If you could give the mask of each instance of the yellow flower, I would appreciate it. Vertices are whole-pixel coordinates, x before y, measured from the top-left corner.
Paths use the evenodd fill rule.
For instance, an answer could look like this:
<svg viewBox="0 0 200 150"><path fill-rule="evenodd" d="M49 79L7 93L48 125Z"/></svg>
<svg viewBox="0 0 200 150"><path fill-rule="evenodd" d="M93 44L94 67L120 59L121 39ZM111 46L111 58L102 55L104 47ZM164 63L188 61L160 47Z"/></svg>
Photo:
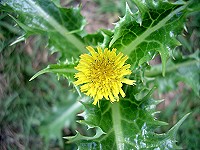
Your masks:
<svg viewBox="0 0 200 150"><path fill-rule="evenodd" d="M83 92L87 95L92 97L94 100L93 104L96 105L103 97L108 100L112 102L117 101L119 101L119 92L123 98L124 96L125 98L125 94L122 88L122 83L133 85L135 84L135 80L130 80L126 78L123 77L126 75L131 75L130 64L125 64L125 62L128 58L129 57L123 55L121 52L117 55L116 53L116 49L114 47L111 52L108 48L106 48L102 51L101 47L97 47L97 52L90 46L89 46L85 48L87 48L91 55L87 54L81 54L79 63L75 69L79 71L79 72L75 74L75 78L79 79L73 83L75 83L75 85L81 85L80 90L81 88L81 92Z"/></svg>

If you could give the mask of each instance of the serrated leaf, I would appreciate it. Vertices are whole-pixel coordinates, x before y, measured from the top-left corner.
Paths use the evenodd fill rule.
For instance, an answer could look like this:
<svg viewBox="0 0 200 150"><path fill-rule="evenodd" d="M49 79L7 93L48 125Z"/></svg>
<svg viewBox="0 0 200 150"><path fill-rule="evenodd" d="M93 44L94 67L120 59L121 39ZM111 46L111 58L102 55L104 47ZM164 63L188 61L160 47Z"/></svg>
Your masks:
<svg viewBox="0 0 200 150"><path fill-rule="evenodd" d="M150 92L144 98L139 101L133 98L133 96L131 100L130 98L120 99L120 101L112 104L106 100L100 101L100 108L92 106L90 102L83 103L86 109L83 115L85 120L81 121L89 127L100 127L102 131L106 133L96 138L90 137L94 139L90 140L88 137L80 136L78 132L77 137L82 137L77 139L74 135L73 140L78 146L78 150L95 149L107 149L114 150L118 149L122 150L131 149L176 149L177 147L175 137L177 129L186 117L185 117L167 133L163 134L156 134L154 131L156 128L162 125L167 125L166 123L159 121L154 117L152 112L155 112L155 106L158 102L150 98ZM70 138L67 138L69 141L70 143Z"/></svg>
<svg viewBox="0 0 200 150"><path fill-rule="evenodd" d="M188 114L187 114L180 120L169 130L167 134L168 134L173 137L174 137L174 134L176 134L178 130L178 129L180 126L184 121L190 114L189 112ZM174 138L174 140L175 140L175 139Z"/></svg>
<svg viewBox="0 0 200 150"><path fill-rule="evenodd" d="M45 73L54 73L58 75L59 76L63 76L69 80L69 81L73 81L74 79L74 73L77 71L73 68L78 64L74 63L70 63L64 64L65 63L60 63L58 64L53 64L49 65L44 69L38 72L32 77L31 78L29 81L33 80L34 79L40 75L44 74Z"/></svg>
<svg viewBox="0 0 200 150"><path fill-rule="evenodd" d="M81 53L86 52L85 46L81 40L81 36L83 33L83 28L85 24L85 20L80 14L80 8L59 8L50 0L42 0L44 1L38 0L35 1L31 0L2 0L1 3L9 6L12 10L18 14L18 16L15 20L21 28L23 28L25 32L24 37L27 37L34 34L40 34L46 36L48 36L49 40L48 46L53 52L57 51L61 51L61 59L70 59L73 57L78 57Z"/></svg>
<svg viewBox="0 0 200 150"><path fill-rule="evenodd" d="M113 32L114 34L112 39L110 42L109 47L114 47L120 50L127 55L129 55L129 60L131 64L132 62L132 67L135 68L144 63L150 60L158 53L161 55L163 72L163 76L165 74L166 62L171 52L176 46L181 44L176 40L177 33L178 35L183 28L183 24L187 11L187 5L189 4L183 2L179 3L171 3L167 1L152 1L154 0L146 1L140 1L134 0L133 2L137 5L140 11L137 13L133 14L127 5L126 9L126 13L124 17L119 20L116 24L115 28Z"/></svg>
<svg viewBox="0 0 200 150"><path fill-rule="evenodd" d="M96 134L94 136L90 137L85 136L81 135L77 130L76 133L78 133L74 136L68 137L62 137L65 139L69 140L68 144L69 143L70 143L82 140L92 140L98 138L102 135L105 134L102 130L102 129L98 127L93 127L96 128Z"/></svg>

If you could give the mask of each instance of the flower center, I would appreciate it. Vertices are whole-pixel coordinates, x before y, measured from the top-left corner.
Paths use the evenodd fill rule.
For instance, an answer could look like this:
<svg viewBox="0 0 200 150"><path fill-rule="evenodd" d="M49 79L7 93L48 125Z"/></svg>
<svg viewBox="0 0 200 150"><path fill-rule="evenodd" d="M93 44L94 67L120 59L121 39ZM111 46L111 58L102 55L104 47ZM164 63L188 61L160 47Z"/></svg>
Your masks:
<svg viewBox="0 0 200 150"><path fill-rule="evenodd" d="M101 58L96 60L92 63L91 68L90 77L89 77L93 82L94 84L103 85L107 83L115 80L117 76L117 70L116 70L114 65L114 61L107 58L103 58L102 60Z"/></svg>

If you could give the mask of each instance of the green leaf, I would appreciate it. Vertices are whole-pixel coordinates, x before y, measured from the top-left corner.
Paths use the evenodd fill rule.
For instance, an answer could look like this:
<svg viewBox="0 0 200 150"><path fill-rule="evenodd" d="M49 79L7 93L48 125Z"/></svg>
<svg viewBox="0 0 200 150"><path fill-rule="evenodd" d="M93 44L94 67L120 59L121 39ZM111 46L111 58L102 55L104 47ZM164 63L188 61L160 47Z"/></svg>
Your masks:
<svg viewBox="0 0 200 150"><path fill-rule="evenodd" d="M61 59L65 60L65 58L70 59L73 57L78 57L81 53L86 52L85 46L81 40L81 36L83 33L83 28L85 24L85 19L81 16L79 8L58 8L52 1L48 0L35 0L37 1L29 0L2 0L1 4L8 6L13 9L13 11L17 13L15 20L22 29L24 29L25 33L24 38L34 34L40 34L48 37L49 39L48 46L53 52L57 51L61 51Z"/></svg>
<svg viewBox="0 0 200 150"><path fill-rule="evenodd" d="M86 45L89 45L95 47L98 45L100 45L100 43L103 43L104 38L101 32L102 31L99 31L93 34L89 34L84 37L84 43L85 41Z"/></svg>
<svg viewBox="0 0 200 150"><path fill-rule="evenodd" d="M190 114L191 113L188 113L180 120L169 130L167 134L172 137L175 137L175 135L177 132L180 126L184 121ZM174 140L175 140L175 139L174 138Z"/></svg>
<svg viewBox="0 0 200 150"><path fill-rule="evenodd" d="M66 138L71 142L74 141L78 145L78 149L82 150L91 149L115 149L119 150L134 149L176 149L177 147L175 137L177 129L186 117L181 120L168 132L164 134L157 134L153 131L160 126L167 125L167 123L157 120L154 116L155 112L155 106L161 101L156 101L150 98L152 91L149 91L142 99L138 100L135 99L134 96L130 97L127 95L125 99L120 99L120 101L113 104L106 100L100 101L100 108L93 106L90 101L83 103L86 109L82 116L85 118L80 122L86 124L90 128L95 127L99 127L102 135L99 137L94 136L92 137L87 137L83 136L78 133L73 137ZM134 90L134 87L129 89L130 90Z"/></svg>
<svg viewBox="0 0 200 150"><path fill-rule="evenodd" d="M78 101L75 100L78 99L78 96L71 92L69 92L65 95L68 95L64 98L66 99L65 103L59 105L54 107L54 110L56 111L51 112L51 114L45 117L40 126L39 131L41 136L45 138L46 141L48 141L51 139L59 139L59 141L60 145L64 145L60 142L62 142L62 129L65 127L72 127L73 129L75 128L75 124L76 114L81 111L83 111L83 105Z"/></svg>
<svg viewBox="0 0 200 150"><path fill-rule="evenodd" d="M40 75L44 74L45 73L54 73L58 75L59 76L63 76L69 80L69 81L73 81L74 79L74 73L76 73L76 70L73 68L78 64L76 63L60 63L58 64L53 64L49 65L44 69L38 72L32 77L31 78L29 81L33 80L34 79Z"/></svg>
<svg viewBox="0 0 200 150"><path fill-rule="evenodd" d="M113 35L113 34L110 30L102 29L101 30L93 34L89 34L85 36L84 37L84 43L85 41L86 45L89 45L95 47L98 45L101 45L102 48L107 48L111 39L111 38Z"/></svg>
<svg viewBox="0 0 200 150"><path fill-rule="evenodd" d="M61 7L60 2L60 0L51 0L53 3L54 1L54 3L57 7Z"/></svg>
<svg viewBox="0 0 200 150"><path fill-rule="evenodd" d="M129 61L132 65L133 68L137 68L140 65L150 60L158 53L161 55L163 72L163 76L165 74L166 62L171 52L176 46L181 44L176 40L176 36L180 33L183 28L183 24L187 13L187 8L188 4L183 2L175 3L171 3L167 1L154 1L152 0L148 1L144 1L132 0L137 6L139 10L137 13L133 14L127 4L126 13L124 17L119 19L121 20L115 24L115 28L113 32L114 34L112 39L110 42L109 47L114 47L121 51L125 54L129 56Z"/></svg>
<svg viewBox="0 0 200 150"><path fill-rule="evenodd" d="M165 120L169 120L171 126L173 123L182 118L183 114L185 114L189 112L191 112L191 114L188 118L188 119L184 121L183 125L179 128L177 136L178 142L179 144L183 146L183 149L200 149L199 140L198 135L200 134L199 125L199 121L196 120L196 115L197 117L199 113L200 115L200 110L199 108L200 104L200 100L198 96L192 91L185 88L184 87L183 92L182 92L177 95L176 94L175 100L174 98L171 104L170 102L170 105L162 111L159 118L161 118ZM163 126L162 131L166 131L166 128L164 127ZM180 101L178 105L177 104L178 101Z"/></svg>
<svg viewBox="0 0 200 150"><path fill-rule="evenodd" d="M65 139L69 140L68 144L69 143L70 143L82 140L92 140L98 138L102 135L105 134L102 130L101 128L97 127L96 128L96 133L93 137L89 137L81 135L77 130L76 133L78 133L74 136L68 137L62 137Z"/></svg>
<svg viewBox="0 0 200 150"><path fill-rule="evenodd" d="M183 57L182 58L182 54L179 53L175 54L175 60L169 60L167 64L166 75L164 79L161 75L162 71L161 70L161 65L153 66L151 69L151 70L145 72L145 75L146 77L155 78L155 80L153 80L153 84L157 85L160 92L165 93L171 90L173 90L177 88L176 84L181 81L182 82L193 89L197 96L200 96L199 93L200 89L200 85L196 83L200 80L199 73L200 75L200 69L199 62L200 64L199 55L199 51L194 52L196 53Z"/></svg>

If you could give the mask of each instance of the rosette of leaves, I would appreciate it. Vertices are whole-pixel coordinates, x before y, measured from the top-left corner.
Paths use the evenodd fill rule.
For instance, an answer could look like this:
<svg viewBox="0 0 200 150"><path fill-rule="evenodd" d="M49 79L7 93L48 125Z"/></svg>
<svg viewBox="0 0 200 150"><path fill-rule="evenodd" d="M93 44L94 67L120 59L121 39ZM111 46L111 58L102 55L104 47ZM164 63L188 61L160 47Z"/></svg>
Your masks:
<svg viewBox="0 0 200 150"><path fill-rule="evenodd" d="M126 15L117 22L113 30L108 30L104 29L97 33L88 35L82 32L85 22L79 10L72 8L70 9L62 8L56 2L57 6L51 0L26 0L22 1L18 0L2 0L3 8L5 11L12 10L18 14L17 18L13 17L19 25L24 29L25 33L22 39L33 34L41 34L49 37L48 46L53 51L59 51L61 56L60 59L61 63L50 66L35 76L48 72L53 72L73 80L73 70L72 66L77 64L72 62L68 68L68 64L72 59L77 59L81 53L86 53L85 45L93 45L97 44L103 47L116 48L120 51L129 56L129 62L132 66L134 79L138 82L136 87L124 87L127 96L118 103L112 104L106 101L102 101L99 108L94 106L89 102L82 102L86 109L82 116L86 119L79 122L91 128L96 128L96 133L93 137L82 136L79 132L73 137L66 137L71 142L76 142L79 149L156 149L177 149L175 137L177 129L188 115L184 116L179 122L166 133L162 134L156 134L153 130L162 125L166 125L166 123L156 120L155 115L155 106L160 101L156 101L151 98L152 90L148 89L144 76L145 67L149 60L153 59L155 55L160 54L162 61L163 75L165 74L166 62L175 47L180 44L175 37L180 33L184 26L184 20L189 12L196 10L196 6L192 5L192 1L189 2L179 1L172 3L168 1L153 1L155 0L144 1L132 0L139 10L134 14L126 4Z"/></svg>
<svg viewBox="0 0 200 150"><path fill-rule="evenodd" d="M151 98L149 92L146 96L141 97L147 89L144 90L144 81L141 81L141 75L135 88L128 87L126 91L126 98L119 101L120 103L111 104L103 101L100 103L101 109L94 108L85 102L86 112L83 114L84 120L79 122L88 126L90 128L96 126L97 130L95 137L86 137L79 134L73 137L65 137L71 142L76 142L78 145L78 149L155 149L175 149L179 148L176 144L175 136L178 128L187 115L183 117L180 121L165 134L158 134L154 133L154 129L159 126L167 124L156 120L154 116L155 112L154 109L156 105L156 101ZM166 62L175 47L180 44L176 39L176 35L180 33L183 28L186 15L188 13L187 9L188 3L181 2L177 3L161 2L150 1L142 3L142 2L135 1L140 11L137 13L133 14L127 4L125 16L117 23L112 33L105 31L107 38L107 40L104 40L103 46L116 48L129 56L129 61L132 65L135 74L137 70L142 70L143 63L150 61L158 52L161 56L163 69L163 75L165 74ZM138 94L141 99L136 99Z"/></svg>

